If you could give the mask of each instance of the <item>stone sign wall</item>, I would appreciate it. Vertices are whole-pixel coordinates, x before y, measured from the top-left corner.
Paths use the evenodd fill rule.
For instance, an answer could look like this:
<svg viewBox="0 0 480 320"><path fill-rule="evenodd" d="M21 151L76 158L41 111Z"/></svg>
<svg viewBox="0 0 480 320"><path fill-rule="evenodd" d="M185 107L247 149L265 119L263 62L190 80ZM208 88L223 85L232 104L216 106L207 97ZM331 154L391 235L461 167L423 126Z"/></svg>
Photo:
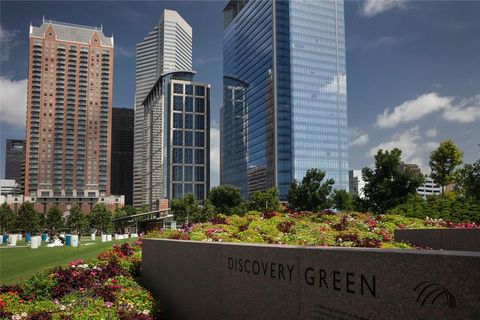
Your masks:
<svg viewBox="0 0 480 320"><path fill-rule="evenodd" d="M143 239L142 282L158 299L168 319L317 319L321 320L428 319L478 319L480 309L480 253L469 252L400 250L324 247L308 247L199 242L174 240Z"/></svg>
<svg viewBox="0 0 480 320"><path fill-rule="evenodd" d="M469 251L480 251L480 229L403 229L399 230L395 230L394 237L396 241L408 242L420 246L435 249Z"/></svg>

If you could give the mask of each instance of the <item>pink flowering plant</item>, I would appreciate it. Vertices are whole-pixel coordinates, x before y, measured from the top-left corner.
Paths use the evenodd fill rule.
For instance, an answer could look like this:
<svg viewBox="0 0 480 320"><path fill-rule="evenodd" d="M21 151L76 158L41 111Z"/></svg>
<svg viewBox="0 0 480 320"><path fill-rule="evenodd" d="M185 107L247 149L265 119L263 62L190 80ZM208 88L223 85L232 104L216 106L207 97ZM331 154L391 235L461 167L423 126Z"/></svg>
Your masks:
<svg viewBox="0 0 480 320"><path fill-rule="evenodd" d="M74 260L64 267L56 267L37 274L21 285L9 286L0 286L0 319L130 319L155 319L158 315L158 309L150 293L140 286L135 279L139 276L141 257L141 246L125 244L120 246L115 245L99 254L98 259L92 261Z"/></svg>

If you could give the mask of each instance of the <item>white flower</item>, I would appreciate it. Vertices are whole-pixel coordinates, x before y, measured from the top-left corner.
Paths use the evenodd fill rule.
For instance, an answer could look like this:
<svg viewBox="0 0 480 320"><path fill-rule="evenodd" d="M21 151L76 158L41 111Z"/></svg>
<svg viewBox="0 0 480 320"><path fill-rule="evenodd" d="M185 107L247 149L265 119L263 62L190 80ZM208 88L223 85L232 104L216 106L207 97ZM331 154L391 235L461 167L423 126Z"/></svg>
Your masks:
<svg viewBox="0 0 480 320"><path fill-rule="evenodd" d="M149 310L143 310L142 313L146 315L150 314L149 313Z"/></svg>

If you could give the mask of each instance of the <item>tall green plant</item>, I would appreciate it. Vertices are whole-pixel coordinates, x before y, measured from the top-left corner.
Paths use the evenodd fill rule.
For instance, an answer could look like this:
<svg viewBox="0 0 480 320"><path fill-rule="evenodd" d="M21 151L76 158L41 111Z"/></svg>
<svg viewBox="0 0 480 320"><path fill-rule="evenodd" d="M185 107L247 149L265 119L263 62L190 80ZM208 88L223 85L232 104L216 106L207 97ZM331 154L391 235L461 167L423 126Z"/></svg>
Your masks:
<svg viewBox="0 0 480 320"><path fill-rule="evenodd" d="M256 191L251 194L249 206L250 210L263 211L276 211L280 209L279 194L277 188L273 187L263 192L261 191Z"/></svg>
<svg viewBox="0 0 480 320"><path fill-rule="evenodd" d="M431 169L431 177L434 181L436 183L441 186L442 195L444 194L445 186L455 181L455 176L456 170L462 163L463 152L458 148L452 140L448 140L441 142L438 148L431 153L430 160L429 164Z"/></svg>
<svg viewBox="0 0 480 320"><path fill-rule="evenodd" d="M40 215L34 208L33 204L29 202L24 202L19 209L17 213L17 228L23 231L33 234L38 231L39 226L40 222Z"/></svg>
<svg viewBox="0 0 480 320"><path fill-rule="evenodd" d="M88 216L88 220L91 228L94 228L103 233L107 233L111 232L113 228L113 224L112 213L108 209L105 204L96 204L95 206Z"/></svg>
<svg viewBox="0 0 480 320"><path fill-rule="evenodd" d="M332 187L336 182L332 179L328 179L323 182L326 174L324 171L314 168L308 170L301 183L294 181L291 185L288 196L289 205L293 208L297 210L319 211L329 207L329 197L332 191Z"/></svg>
<svg viewBox="0 0 480 320"><path fill-rule="evenodd" d="M15 214L12 209L11 209L7 203L3 203L0 207L0 231L3 235L4 232L11 232L15 226L16 218Z"/></svg>
<svg viewBox="0 0 480 320"><path fill-rule="evenodd" d="M424 179L423 175L416 173L408 168L404 170L400 169L401 158L402 150L395 148L390 151L384 151L380 149L375 156L375 168L370 168L366 167L362 171L363 178L365 182L364 192L365 198L365 202L370 210L380 214L384 213L389 209L402 203L409 194L415 194L418 187L423 183Z"/></svg>
<svg viewBox="0 0 480 320"><path fill-rule="evenodd" d="M69 215L67 218L67 224L66 224L69 229L75 231L73 232L77 233L88 226L87 218L78 205L74 205L70 210Z"/></svg>
<svg viewBox="0 0 480 320"><path fill-rule="evenodd" d="M63 229L65 226L63 218L63 214L60 209L57 205L53 205L48 211L47 213L46 222L46 227L51 230L53 229L60 230L58 229Z"/></svg>
<svg viewBox="0 0 480 320"><path fill-rule="evenodd" d="M234 187L230 185L221 185L213 188L209 191L208 199L215 208L216 213L222 213L227 215L231 215L235 213L235 209L242 204L242 199L240 189Z"/></svg>

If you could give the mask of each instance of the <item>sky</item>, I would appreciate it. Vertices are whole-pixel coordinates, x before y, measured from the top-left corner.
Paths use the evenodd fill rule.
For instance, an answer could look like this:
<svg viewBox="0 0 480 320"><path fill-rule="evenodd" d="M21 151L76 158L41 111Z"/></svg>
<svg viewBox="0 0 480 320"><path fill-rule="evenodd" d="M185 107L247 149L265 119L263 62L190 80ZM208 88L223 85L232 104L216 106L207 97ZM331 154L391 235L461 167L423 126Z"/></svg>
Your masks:
<svg viewBox="0 0 480 320"><path fill-rule="evenodd" d="M419 1L397 0L345 1L348 116L350 145L349 152L349 169L359 169L373 164L373 156L378 149L400 148L403 152L402 159L409 163L417 163L427 174L429 156L442 140L451 139L464 151L464 162L471 163L480 157L480 1ZM211 116L211 185L217 185L219 180L219 118L222 101L222 63L223 9L227 1L80 1L33 1L0 1L0 7L0 178L4 177L5 139L25 138L25 121L28 56L28 31L30 23L39 27L44 14L46 19L92 26L102 26L107 37L113 34L115 43L113 106L133 108L135 84L135 47L154 27L164 9L175 9L193 28L193 69L197 72L195 80L210 83L212 87Z"/></svg>

